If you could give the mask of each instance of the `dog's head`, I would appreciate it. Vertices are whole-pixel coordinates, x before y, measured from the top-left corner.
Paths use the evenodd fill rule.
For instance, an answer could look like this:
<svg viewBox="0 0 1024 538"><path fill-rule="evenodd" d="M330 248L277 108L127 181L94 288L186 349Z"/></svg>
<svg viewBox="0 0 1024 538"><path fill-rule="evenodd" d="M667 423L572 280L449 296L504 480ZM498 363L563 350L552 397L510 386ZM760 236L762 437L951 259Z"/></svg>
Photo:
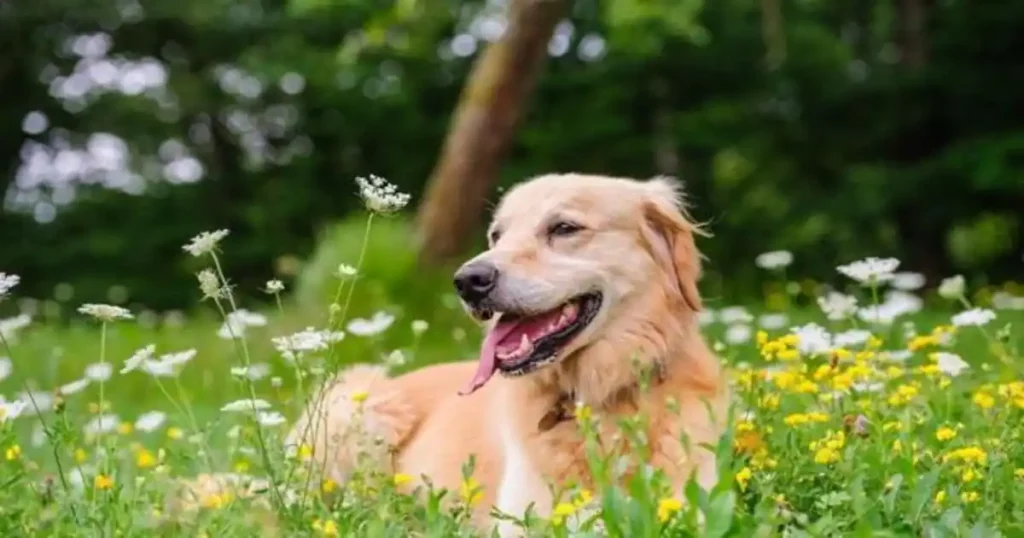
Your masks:
<svg viewBox="0 0 1024 538"><path fill-rule="evenodd" d="M697 284L701 266L693 235L699 231L682 211L678 182L664 177L645 181L599 176L569 174L541 176L516 186L503 197L488 231L489 249L466 262L455 274L455 285L466 308L476 318L491 322L481 352L479 370L466 392L477 390L498 370L507 375L522 375L563 360L612 336L609 331L631 330L623 320L649 313L654 304L664 312L686 317L701 308Z"/></svg>

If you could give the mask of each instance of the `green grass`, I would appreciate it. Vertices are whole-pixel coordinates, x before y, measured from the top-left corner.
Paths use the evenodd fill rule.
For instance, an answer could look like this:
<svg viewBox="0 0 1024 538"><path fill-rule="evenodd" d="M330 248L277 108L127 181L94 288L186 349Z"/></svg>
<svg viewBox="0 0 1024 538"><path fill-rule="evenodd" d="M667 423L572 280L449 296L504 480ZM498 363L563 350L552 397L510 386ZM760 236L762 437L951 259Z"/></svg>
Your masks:
<svg viewBox="0 0 1024 538"><path fill-rule="evenodd" d="M93 321L80 316L69 325L35 323L7 342L15 373L0 383L0 392L9 401L27 387L47 392L83 376L85 366L104 361L114 365L114 375L103 385L103 398L122 426L104 435L85 435L82 428L97 416L101 399L99 383L61 399L57 410L42 414L49 433L41 439L38 419L27 413L0 426L0 535L241 536L260 535L469 536L464 502L422 501L396 493L392 477L366 473L347 485L331 485L279 507L271 490L299 492L302 466L281 448L288 423L257 428L250 413L222 413L223 404L255 394L293 420L313 383L345 363L378 362L397 348L409 359L396 373L431 363L474 358L480 335L450 296L446 274L419 274L410 260L407 222L375 220L369 249L361 257L363 222L347 223L330 232L280 308L266 309L267 325L246 330L244 347L216 335L221 322L213 300L200 305L183 324ZM594 535L594 524L613 536L966 536L1024 536L1024 384L1020 384L1021 350L1021 312L1002 311L985 328L963 327L939 341L914 340L906 331L927 336L961 307L929 298L928 309L872 331L878 340L849 346L842 352L794 354L784 337L792 327L813 321L836 333L851 329L854 322L827 322L813 305L816 289L801 292L746 307L752 312L785 313L786 326L745 342L726 343L726 325L711 323L704 330L736 382L735 418L718 448L721 482L708 493L691 484L682 492L670 492L660 473L639 474L621 488L597 488L592 511L568 499L557 507L558 518L523 522L541 535L568 536L570 519L583 526L576 536ZM397 317L391 327L373 338L349 335L330 351L304 357L298 370L276 352L269 339L311 327L324 328L380 310ZM266 478L270 464L279 485L250 496L204 496L199 510L182 515L174 506L179 478L224 471ZM151 343L159 354L195 349L198 354L174 377L157 380L143 372L117 373L126 358ZM972 366L956 378L934 372L931 352L958 353ZM251 384L232 376L229 369L248 363L266 363L271 373ZM166 411L168 421L153 432L128 428L141 413ZM854 392L836 400L824 395L851 382L878 384L878 392ZM340 262L353 263L363 257L359 279L340 280L331 274ZM615 465L596 456L591 462L600 486ZM232 289L232 298L247 306L261 291ZM886 355L915 347L904 363L886 359ZM414 319L427 321L430 327L419 337L410 329ZM583 436L592 434L590 419L580 418ZM685 507L672 504L672 495L687 499ZM596 515L594 521L578 523L583 513ZM222 253L230 257L230 236ZM349 304L330 311L329 303ZM725 307L711 297L712 309ZM776 369L769 380L763 367Z"/></svg>

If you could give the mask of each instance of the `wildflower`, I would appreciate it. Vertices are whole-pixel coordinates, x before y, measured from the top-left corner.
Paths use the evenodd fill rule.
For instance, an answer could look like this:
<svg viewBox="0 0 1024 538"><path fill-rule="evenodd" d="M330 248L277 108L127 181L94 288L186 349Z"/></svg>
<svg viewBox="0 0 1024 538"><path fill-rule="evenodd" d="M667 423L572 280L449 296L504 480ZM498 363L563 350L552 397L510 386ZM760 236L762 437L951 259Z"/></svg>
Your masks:
<svg viewBox="0 0 1024 538"><path fill-rule="evenodd" d="M384 312L377 312L369 319L357 318L348 323L347 328L348 332L357 336L373 336L381 333L389 328L395 320L394 316Z"/></svg>
<svg viewBox="0 0 1024 538"><path fill-rule="evenodd" d="M381 214L386 214L396 212L408 204L411 198L409 194L399 192L396 186L382 178L372 174L367 178L356 176L355 180L359 188L359 193L369 211Z"/></svg>
<svg viewBox="0 0 1024 538"><path fill-rule="evenodd" d="M660 500L659 499L657 511L659 521L663 522L667 521L676 513L682 509L682 503L679 499L673 498L665 498Z"/></svg>
<svg viewBox="0 0 1024 538"><path fill-rule="evenodd" d="M152 432L161 426L166 421L166 414L159 411L151 411L140 414L136 420L134 428L142 432Z"/></svg>
<svg viewBox="0 0 1024 538"><path fill-rule="evenodd" d="M824 353L828 351L832 348L831 341L832 338L830 333L822 327L814 323L808 324L794 328L792 334L798 339L797 343L790 345L795 345L802 355L814 355Z"/></svg>
<svg viewBox="0 0 1024 538"><path fill-rule="evenodd" d="M848 318L857 312L857 301L855 297L836 292L830 292L828 295L818 298L817 303L829 320L838 321Z"/></svg>
<svg viewBox="0 0 1024 538"><path fill-rule="evenodd" d="M483 495L482 489L479 484L474 478L470 477L462 482L460 485L459 495L463 502L471 506L479 502Z"/></svg>
<svg viewBox="0 0 1024 538"><path fill-rule="evenodd" d="M338 267L336 273L337 277L344 279L349 278L357 274L357 269L350 265L342 263Z"/></svg>
<svg viewBox="0 0 1024 538"><path fill-rule="evenodd" d="M791 252L783 250L762 253L755 258L755 264L762 269L770 270L781 269L790 265L793 261L793 256Z"/></svg>
<svg viewBox="0 0 1024 538"><path fill-rule="evenodd" d="M936 431L935 437L939 441L945 442L951 440L957 436L957 432L955 429L945 426L940 426Z"/></svg>
<svg viewBox="0 0 1024 538"><path fill-rule="evenodd" d="M936 494L934 498L934 502L937 504L942 504L945 500L947 496L945 491L943 490L939 490Z"/></svg>
<svg viewBox="0 0 1024 538"><path fill-rule="evenodd" d="M552 522L556 525L561 525L565 518L572 516L577 510L577 508L573 503L561 502L555 506L552 512Z"/></svg>
<svg viewBox="0 0 1024 538"><path fill-rule="evenodd" d="M102 414L91 420L84 426L83 430L86 435L94 435L113 432L118 427L119 421L117 415L111 414Z"/></svg>
<svg viewBox="0 0 1024 538"><path fill-rule="evenodd" d="M267 282L265 285L264 291L269 294L278 294L284 291L285 287L283 282L279 280L274 279Z"/></svg>
<svg viewBox="0 0 1024 538"><path fill-rule="evenodd" d="M316 519L312 525L313 529L317 531L324 536L333 537L338 536L339 534L337 526L335 522L331 520L327 520L326 522Z"/></svg>
<svg viewBox="0 0 1024 538"><path fill-rule="evenodd" d="M959 461L966 463L971 463L980 465L984 465L987 461L987 454L984 450L977 446L969 446L950 451L942 457L942 462Z"/></svg>
<svg viewBox="0 0 1024 538"><path fill-rule="evenodd" d="M108 490L113 487L115 482L113 478L107 475L103 474L99 474L94 477L94 487L99 490Z"/></svg>
<svg viewBox="0 0 1024 538"><path fill-rule="evenodd" d="M429 327L428 321L418 319L411 322L411 328L412 332L416 335L420 335L427 331Z"/></svg>
<svg viewBox="0 0 1024 538"><path fill-rule="evenodd" d="M972 468L968 467L961 472L961 481L964 483L968 483L973 481L979 478L980 474Z"/></svg>
<svg viewBox="0 0 1024 538"><path fill-rule="evenodd" d="M271 404L265 400L259 399L241 399L225 404L221 409L222 412L258 411L266 410L271 408Z"/></svg>
<svg viewBox="0 0 1024 538"><path fill-rule="evenodd" d="M996 314L991 310L979 308L973 308L959 313L953 316L951 321L953 325L958 327L967 326L982 326L987 324L996 318Z"/></svg>
<svg viewBox="0 0 1024 538"><path fill-rule="evenodd" d="M210 269L204 269L196 274L200 289L203 294L203 299L212 299L216 300L226 296L226 289L222 284L220 279L214 271Z"/></svg>
<svg viewBox="0 0 1024 538"><path fill-rule="evenodd" d="M730 344L735 345L742 344L750 340L752 331L749 325L738 324L737 325L733 325L728 328L725 335L725 340Z"/></svg>
<svg viewBox="0 0 1024 538"><path fill-rule="evenodd" d="M125 374L135 370L146 360L150 360L155 352L155 345L151 344L138 350L130 357L126 360L123 367L120 371L121 374Z"/></svg>
<svg viewBox="0 0 1024 538"><path fill-rule="evenodd" d="M896 289L910 291L917 290L923 287L926 282L925 276L919 273L913 272L899 272L893 274L890 284Z"/></svg>
<svg viewBox="0 0 1024 538"><path fill-rule="evenodd" d="M980 494L975 491L967 491L961 493L960 498L961 496L961 501L967 504L975 502L980 499Z"/></svg>
<svg viewBox="0 0 1024 538"><path fill-rule="evenodd" d="M219 242L225 238L230 232L225 229L221 229L213 232L205 231L193 237L189 243L183 246L183 249L195 257L198 257L215 251Z"/></svg>
<svg viewBox="0 0 1024 538"><path fill-rule="evenodd" d="M302 444L298 449L297 457L302 461L308 461L312 457L313 453L311 446L307 444Z"/></svg>
<svg viewBox="0 0 1024 538"><path fill-rule="evenodd" d="M303 331L287 336L271 338L273 345L282 356L288 360L293 361L300 357L305 353L309 352L326 351L332 343L341 341L346 333L323 330L318 330L308 327Z"/></svg>
<svg viewBox="0 0 1024 538"><path fill-rule="evenodd" d="M750 480L752 477L752 471L748 467L744 467L739 471L735 474L735 480L739 486L741 491L746 491Z"/></svg>
<svg viewBox="0 0 1024 538"><path fill-rule="evenodd" d="M953 377L957 376L970 367L959 355L953 353L943 352L931 353L930 357L935 360L938 370L945 374Z"/></svg>
<svg viewBox="0 0 1024 538"><path fill-rule="evenodd" d="M223 339L233 339L243 337L246 331L249 327L259 327L266 326L268 322L267 318L262 314L251 312L245 309L238 309L227 314L224 322L218 331L218 336Z"/></svg>
<svg viewBox="0 0 1024 538"><path fill-rule="evenodd" d="M143 450L139 450L136 456L136 464L139 468L143 469L147 469L152 467L156 465L157 461L152 452L146 449L141 449Z"/></svg>
<svg viewBox="0 0 1024 538"><path fill-rule="evenodd" d="M205 495L201 500L201 504L204 508L216 510L222 508L231 502L233 496L230 491L224 491L220 493Z"/></svg>
<svg viewBox="0 0 1024 538"><path fill-rule="evenodd" d="M364 403L369 396L369 391L356 391L351 394L350 397L351 400L356 403Z"/></svg>
<svg viewBox="0 0 1024 538"><path fill-rule="evenodd" d="M109 363L104 362L100 363L89 364L85 369L85 377L94 381L106 381L111 377L113 368Z"/></svg>
<svg viewBox="0 0 1024 538"><path fill-rule="evenodd" d="M66 396L74 394L82 391L89 385L90 381L89 379L82 379L70 382L58 388L57 391L60 395Z"/></svg>
<svg viewBox="0 0 1024 538"><path fill-rule="evenodd" d="M1016 468L1014 472L1014 476L1019 479L1024 479L1024 468Z"/></svg>
<svg viewBox="0 0 1024 538"><path fill-rule="evenodd" d="M737 451L741 453L754 454L765 446L760 434L755 431L738 431L734 439L734 446Z"/></svg>
<svg viewBox="0 0 1024 538"><path fill-rule="evenodd" d="M938 294L945 299L954 300L963 297L965 290L965 281L962 275L955 275L955 276L943 279L938 289Z"/></svg>
<svg viewBox="0 0 1024 538"><path fill-rule="evenodd" d="M333 480L328 478L323 480L321 484L321 492L329 494L337 489L337 483Z"/></svg>
<svg viewBox="0 0 1024 538"><path fill-rule="evenodd" d="M925 347L938 345L938 339L932 335L921 335L913 337L909 342L907 347L911 351L918 351L925 348Z"/></svg>
<svg viewBox="0 0 1024 538"><path fill-rule="evenodd" d="M78 312L87 315L91 316L103 322L132 319L134 317L129 310L118 306L102 304L84 304L79 307Z"/></svg>
<svg viewBox="0 0 1024 538"><path fill-rule="evenodd" d="M7 449L5 455L7 461L12 461L18 459L21 455L22 451L19 445L15 444L8 448Z"/></svg>
<svg viewBox="0 0 1024 538"><path fill-rule="evenodd" d="M976 392L972 398L972 402L977 405L983 409L989 409L993 407L995 403L995 398L990 394L986 392L980 391L981 392Z"/></svg>
<svg viewBox="0 0 1024 538"><path fill-rule="evenodd" d="M130 434L133 430L133 425L129 422L123 422L118 425L117 429L118 433L122 435L126 435Z"/></svg>
<svg viewBox="0 0 1024 538"><path fill-rule="evenodd" d="M13 364L9 357L0 357L0 381L7 379L13 371Z"/></svg>
<svg viewBox="0 0 1024 538"><path fill-rule="evenodd" d="M837 271L850 278L863 284L872 285L887 281L891 279L894 271L898 268L900 261L894 258L886 258L882 259L870 257L865 259L837 267Z"/></svg>
<svg viewBox="0 0 1024 538"><path fill-rule="evenodd" d="M167 435L169 439L176 440L181 439L183 435L183 431L177 427L170 427L167 431Z"/></svg>
<svg viewBox="0 0 1024 538"><path fill-rule="evenodd" d="M0 272L0 300L7 296L12 289L18 285L20 281L20 277L17 275Z"/></svg>
<svg viewBox="0 0 1024 538"><path fill-rule="evenodd" d="M261 411L257 413L257 421L261 426L268 427L272 427L280 425L286 422L284 415L276 411L266 412Z"/></svg>

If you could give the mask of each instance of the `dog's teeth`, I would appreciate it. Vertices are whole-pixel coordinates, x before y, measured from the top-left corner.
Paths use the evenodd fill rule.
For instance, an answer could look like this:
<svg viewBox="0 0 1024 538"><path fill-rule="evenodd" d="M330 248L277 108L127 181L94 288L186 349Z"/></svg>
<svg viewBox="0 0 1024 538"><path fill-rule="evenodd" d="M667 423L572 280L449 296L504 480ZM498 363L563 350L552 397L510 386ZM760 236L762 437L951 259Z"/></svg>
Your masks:
<svg viewBox="0 0 1024 538"><path fill-rule="evenodd" d="M562 317L569 319L573 319L577 314L578 306L574 303L567 303L562 310Z"/></svg>

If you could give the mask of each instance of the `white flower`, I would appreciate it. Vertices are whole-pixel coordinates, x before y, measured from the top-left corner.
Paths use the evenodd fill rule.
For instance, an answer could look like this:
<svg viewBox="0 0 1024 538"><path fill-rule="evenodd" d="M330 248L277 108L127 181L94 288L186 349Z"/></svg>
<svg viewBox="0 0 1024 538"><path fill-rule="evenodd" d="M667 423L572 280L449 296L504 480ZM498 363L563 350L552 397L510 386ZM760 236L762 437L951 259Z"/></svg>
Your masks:
<svg viewBox="0 0 1024 538"><path fill-rule="evenodd" d="M280 376L275 376L271 378L270 382L272 387L276 388L280 388L283 384L283 380Z"/></svg>
<svg viewBox="0 0 1024 538"><path fill-rule="evenodd" d="M43 446L47 440L47 435L45 430L41 424L39 424L33 429L30 442L32 446L37 447Z"/></svg>
<svg viewBox="0 0 1024 538"><path fill-rule="evenodd" d="M121 374L125 374L135 370L141 366L143 362L152 359L155 352L155 345L151 344L138 350L124 362L124 366L120 371Z"/></svg>
<svg viewBox="0 0 1024 538"><path fill-rule="evenodd" d="M992 295L991 301L994 308L1001 310L1024 310L1024 297L1015 296L1005 291L998 291Z"/></svg>
<svg viewBox="0 0 1024 538"><path fill-rule="evenodd" d="M894 271L898 268L900 261L894 258L887 258L881 259L874 256L848 264L837 267L837 271L854 280L866 285L871 285L887 281L891 279Z"/></svg>
<svg viewBox="0 0 1024 538"><path fill-rule="evenodd" d="M732 306L721 309L718 313L718 321L724 324L747 323L753 322L754 318L747 310L747 309L741 306Z"/></svg>
<svg viewBox="0 0 1024 538"><path fill-rule="evenodd" d="M78 308L78 312L91 316L104 322L132 319L134 317L129 310L118 306L103 304L84 304Z"/></svg>
<svg viewBox="0 0 1024 538"><path fill-rule="evenodd" d="M185 364L190 361L196 356L197 352L194 348L186 350L162 355L158 360L168 365L173 368Z"/></svg>
<svg viewBox="0 0 1024 538"><path fill-rule="evenodd" d="M184 245L183 249L196 257L213 252L217 247L218 243L228 235L229 231L225 229L221 229L213 232L205 231L195 236L188 244Z"/></svg>
<svg viewBox="0 0 1024 538"><path fill-rule="evenodd" d="M914 355L910 350L902 349L904 350L884 351L879 354L880 358L894 362L905 362Z"/></svg>
<svg viewBox="0 0 1024 538"><path fill-rule="evenodd" d="M213 270L209 269L205 269L196 274L199 284L204 299L218 299L226 296L226 289L223 287L219 278Z"/></svg>
<svg viewBox="0 0 1024 538"><path fill-rule="evenodd" d="M170 363L161 359L145 359L140 367L142 371L154 377L174 377L176 373L174 366Z"/></svg>
<svg viewBox="0 0 1024 538"><path fill-rule="evenodd" d="M2 424L6 421L16 419L23 413L27 406L24 401L20 401L7 402L0 396L0 424Z"/></svg>
<svg viewBox="0 0 1024 538"><path fill-rule="evenodd" d="M791 252L783 250L762 253L756 257L755 264L762 269L770 270L781 269L790 265L793 261L793 256Z"/></svg>
<svg viewBox="0 0 1024 538"><path fill-rule="evenodd" d="M98 416L90 421L84 426L83 430L86 435L92 435L108 433L116 429L120 421L118 415L109 413Z"/></svg>
<svg viewBox="0 0 1024 538"><path fill-rule="evenodd" d="M267 410L271 408L271 406L267 401L260 399L243 399L231 402L225 405L221 408L221 412L259 411Z"/></svg>
<svg viewBox="0 0 1024 538"><path fill-rule="evenodd" d="M270 368L268 364L262 363L256 363L249 366L235 367L231 367L231 374L236 377L245 378L255 381L262 379L269 374Z"/></svg>
<svg viewBox="0 0 1024 538"><path fill-rule="evenodd" d="M386 330L393 324L395 317L387 313L378 311L369 319L357 318L348 323L347 328L348 332L360 336L373 336L381 333Z"/></svg>
<svg viewBox="0 0 1024 538"><path fill-rule="evenodd" d="M284 291L285 287L283 282L279 280L275 279L269 281L266 283L264 291L269 294L278 294Z"/></svg>
<svg viewBox="0 0 1024 538"><path fill-rule="evenodd" d="M764 329L773 330L784 328L789 323L789 319L786 314L778 313L774 313L772 314L763 314L758 319L758 325Z"/></svg>
<svg viewBox="0 0 1024 538"><path fill-rule="evenodd" d="M111 365L105 362L103 363L95 363L87 366L84 371L85 377L93 381L105 381L111 378L113 369Z"/></svg>
<svg viewBox="0 0 1024 538"><path fill-rule="evenodd" d="M349 278L356 275L357 269L350 265L342 263L338 267L336 273L337 276L342 279Z"/></svg>
<svg viewBox="0 0 1024 538"><path fill-rule="evenodd" d="M918 290L924 286L926 282L925 276L922 274L914 272L900 272L892 274L890 285L897 289L908 291Z"/></svg>
<svg viewBox="0 0 1024 538"><path fill-rule="evenodd" d="M384 357L383 361L386 366L390 368L395 368L403 366L407 363L407 358L401 350L396 349Z"/></svg>
<svg viewBox="0 0 1024 538"><path fill-rule="evenodd" d="M166 414L160 411L149 411L139 415L135 423L135 429L144 432L150 432L154 431L162 426L166 419Z"/></svg>
<svg viewBox="0 0 1024 538"><path fill-rule="evenodd" d="M261 314L248 311L244 309L239 309L229 313L217 333L219 337L224 339L241 338L245 333L248 327L258 327L267 325L268 319Z"/></svg>
<svg viewBox="0 0 1024 538"><path fill-rule="evenodd" d="M0 319L0 337L9 341L13 340L17 332L27 326L31 323L31 317L27 314L20 314L12 318Z"/></svg>
<svg viewBox="0 0 1024 538"><path fill-rule="evenodd" d="M52 410L54 401L53 397L50 393L37 391L19 393L18 400L25 404L25 411L35 414L37 412L46 412Z"/></svg>
<svg viewBox="0 0 1024 538"><path fill-rule="evenodd" d="M304 353L327 350L332 343L340 341L344 338L344 332L333 332L325 330L317 330L309 327L303 331L287 336L272 338L272 342L277 351L288 360L293 360Z"/></svg>
<svg viewBox="0 0 1024 538"><path fill-rule="evenodd" d="M885 300L882 304L863 308L858 311L858 317L865 322L889 325L898 317L919 312L923 306L923 301L915 295L897 290L893 290L886 294Z"/></svg>
<svg viewBox="0 0 1024 538"><path fill-rule="evenodd" d="M975 308L970 310L964 311L957 314L952 317L952 324L959 327L968 326L982 326L987 324L996 318L996 314L991 310L979 308Z"/></svg>
<svg viewBox="0 0 1024 538"><path fill-rule="evenodd" d="M19 284L21 278L17 275L0 272L0 300L7 296L10 291Z"/></svg>
<svg viewBox="0 0 1024 538"><path fill-rule="evenodd" d="M942 297L949 300L955 300L963 297L966 287L964 276L956 275L942 280L938 289L938 294Z"/></svg>
<svg viewBox="0 0 1024 538"><path fill-rule="evenodd" d="M936 352L931 356L936 360L938 369L947 375L955 377L961 374L964 370L969 369L970 365L963 360L959 355L947 352Z"/></svg>
<svg viewBox="0 0 1024 538"><path fill-rule="evenodd" d="M742 344L749 341L753 332L749 325L741 324L736 324L728 327L725 334L725 339L729 344L734 345Z"/></svg>
<svg viewBox="0 0 1024 538"><path fill-rule="evenodd" d="M396 186L382 178L371 174L368 178L356 177L355 180L359 188L359 193L368 209L373 212L383 214L392 213L399 210L408 204L411 198L409 194L399 192Z"/></svg>
<svg viewBox="0 0 1024 538"><path fill-rule="evenodd" d="M418 319L411 322L411 329L415 335L420 335L427 331L429 327L428 321Z"/></svg>
<svg viewBox="0 0 1024 538"><path fill-rule="evenodd" d="M860 382L852 385L853 389L858 392L877 392L881 391L884 387L883 383L872 383Z"/></svg>
<svg viewBox="0 0 1024 538"><path fill-rule="evenodd" d="M66 384L58 388L58 391L61 395L66 396L80 392L88 386L91 381L88 379L80 379Z"/></svg>
<svg viewBox="0 0 1024 538"><path fill-rule="evenodd" d="M818 305L829 320L836 321L842 320L847 318L854 314L857 310L857 300L855 297L836 292L829 292L826 296L817 298Z"/></svg>
<svg viewBox="0 0 1024 538"><path fill-rule="evenodd" d="M0 381L2 381L9 377L13 370L13 364L9 357L0 357Z"/></svg>
<svg viewBox="0 0 1024 538"><path fill-rule="evenodd" d="M277 426L286 422L285 416L279 412L273 411L267 412L261 411L257 413L257 421L261 426L268 427Z"/></svg>
<svg viewBox="0 0 1024 538"><path fill-rule="evenodd" d="M792 329L792 333L798 337L797 349L804 355L813 355L826 352L832 348L831 341L831 336L827 330L816 324L810 323L805 325Z"/></svg>
<svg viewBox="0 0 1024 538"><path fill-rule="evenodd" d="M834 336L833 342L833 346L842 348L861 345L868 341L872 335L869 331L856 329L852 329L839 333Z"/></svg>
<svg viewBox="0 0 1024 538"><path fill-rule="evenodd" d="M712 309L705 309L697 312L697 321L700 326L706 326L711 324L715 322L716 318L716 312Z"/></svg>

